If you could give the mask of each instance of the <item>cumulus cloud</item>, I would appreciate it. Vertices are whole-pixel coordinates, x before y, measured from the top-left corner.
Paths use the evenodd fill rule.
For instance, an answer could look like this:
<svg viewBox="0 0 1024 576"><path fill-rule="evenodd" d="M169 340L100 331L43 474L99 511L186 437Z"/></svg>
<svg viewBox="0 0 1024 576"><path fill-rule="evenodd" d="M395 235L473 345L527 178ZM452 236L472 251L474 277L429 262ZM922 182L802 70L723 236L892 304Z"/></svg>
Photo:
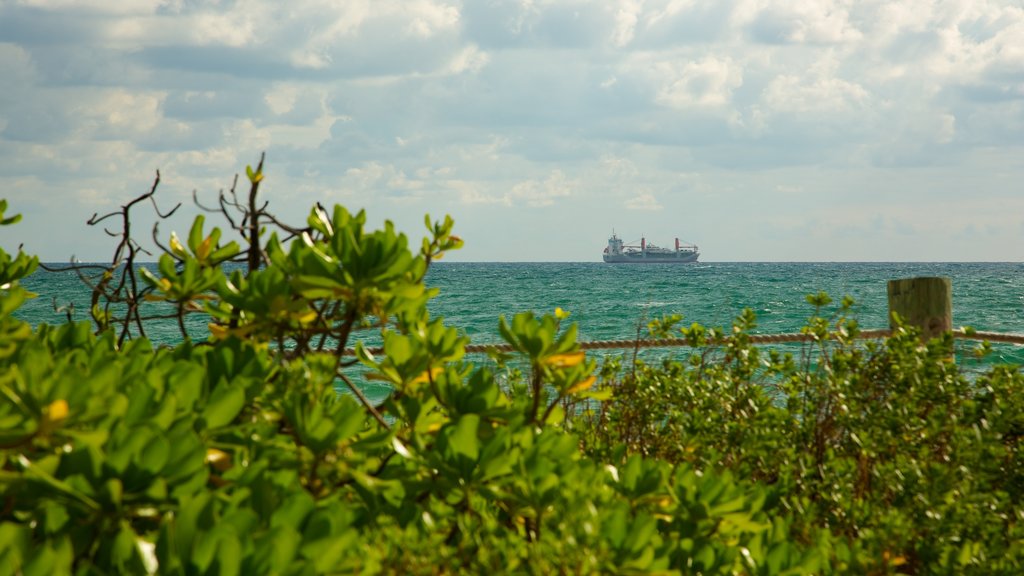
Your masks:
<svg viewBox="0 0 1024 576"><path fill-rule="evenodd" d="M765 109L775 113L804 114L841 114L861 108L870 100L869 94L865 88L856 83L840 78L823 75L810 76L804 75L787 74L775 77L764 90L762 100Z"/></svg>
<svg viewBox="0 0 1024 576"><path fill-rule="evenodd" d="M848 2L823 0L772 0L767 2L753 1L741 3L737 10L737 20L746 24L754 39L760 42L827 45L859 41L864 35L849 21Z"/></svg>
<svg viewBox="0 0 1024 576"><path fill-rule="evenodd" d="M627 45L633 40L638 22L643 10L642 2L638 0L624 0L619 6L615 7L615 25L612 37L612 41L614 45L621 48Z"/></svg>
<svg viewBox="0 0 1024 576"><path fill-rule="evenodd" d="M520 182L514 185L504 199L507 205L514 205L523 204L528 207L535 208L551 206L559 199L573 194L577 184L566 177L562 171L555 169L544 179L533 179Z"/></svg>
<svg viewBox="0 0 1024 576"><path fill-rule="evenodd" d="M768 245L765 223L818 219L867 188L880 191L871 204L886 205L895 194L949 194L948 181L982 182L986 198L1020 186L1024 121L1024 8L1011 0L880 2L841 0L326 0L202 2L183 0L24 0L0 5L0 185L26 215L116 203L145 187L158 167L166 177L168 197L187 199L192 189L215 190L267 151L269 191L290 207L327 199L411 216L415 211L450 212L486 229L486 218L539 223L554 205L579 218L576 233L601 239L609 227L644 224L646 232L673 235L677 225L660 214L696 214L694 241L718 236L713 221L726 217L737 221L735 245L715 251L721 258L756 259L749 246L763 247L765 257L782 257L793 244ZM550 245L520 245L512 255L498 239L483 252L498 258L587 258L589 253L551 255ZM960 217L978 220L976 230L1017 230L993 214L962 205ZM38 234L38 244L55 247L68 239ZM816 213L801 204L811 198L821 203ZM909 211L900 218L913 227L917 216ZM766 190L777 203L760 205ZM972 241L999 236L974 234ZM924 239L930 228L915 226Z"/></svg>
<svg viewBox="0 0 1024 576"><path fill-rule="evenodd" d="M655 64L655 73L662 78L662 84L658 90L655 100L662 105L677 109L702 108L717 108L727 106L731 102L733 90L743 85L742 68L730 58L708 56L696 61L663 61Z"/></svg>
<svg viewBox="0 0 1024 576"><path fill-rule="evenodd" d="M625 203L625 207L630 210L651 211L661 210L663 207L653 195L649 193L641 193L629 199Z"/></svg>

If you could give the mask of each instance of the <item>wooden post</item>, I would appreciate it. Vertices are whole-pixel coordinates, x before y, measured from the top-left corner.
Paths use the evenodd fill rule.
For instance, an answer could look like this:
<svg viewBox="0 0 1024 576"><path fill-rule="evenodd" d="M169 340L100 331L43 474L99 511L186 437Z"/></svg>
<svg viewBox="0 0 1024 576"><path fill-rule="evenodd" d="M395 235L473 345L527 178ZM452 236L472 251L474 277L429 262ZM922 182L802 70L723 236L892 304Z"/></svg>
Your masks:
<svg viewBox="0 0 1024 576"><path fill-rule="evenodd" d="M921 328L922 340L926 341L952 329L952 283L949 277L919 277L915 278L892 280L888 281L888 296L890 327L894 329L893 314L897 314L906 325Z"/></svg>

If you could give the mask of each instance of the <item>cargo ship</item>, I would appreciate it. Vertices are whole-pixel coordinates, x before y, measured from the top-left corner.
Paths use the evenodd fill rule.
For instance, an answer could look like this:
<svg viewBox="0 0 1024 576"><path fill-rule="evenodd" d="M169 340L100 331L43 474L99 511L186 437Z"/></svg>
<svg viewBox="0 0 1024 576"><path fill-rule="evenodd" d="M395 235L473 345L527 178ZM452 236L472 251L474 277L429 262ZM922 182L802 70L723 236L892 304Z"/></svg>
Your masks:
<svg viewBox="0 0 1024 576"><path fill-rule="evenodd" d="M679 238L675 239L675 249L659 247L649 243L642 237L639 245L633 244L626 244L613 232L603 253L603 260L607 263L691 263L696 262L699 256L699 251L697 245L681 244Z"/></svg>

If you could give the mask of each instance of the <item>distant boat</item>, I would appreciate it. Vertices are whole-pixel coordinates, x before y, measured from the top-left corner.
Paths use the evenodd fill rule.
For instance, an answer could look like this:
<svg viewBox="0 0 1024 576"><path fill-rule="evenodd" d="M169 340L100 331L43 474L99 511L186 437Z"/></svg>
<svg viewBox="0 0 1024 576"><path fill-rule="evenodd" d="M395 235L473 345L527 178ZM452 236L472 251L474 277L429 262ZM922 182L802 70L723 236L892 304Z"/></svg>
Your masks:
<svg viewBox="0 0 1024 576"><path fill-rule="evenodd" d="M697 262L699 255L699 251L696 245L681 244L678 238L675 239L675 249L663 248L647 243L645 238L641 238L639 245L627 245L613 232L603 253L603 260L607 263L669 263L676 264Z"/></svg>

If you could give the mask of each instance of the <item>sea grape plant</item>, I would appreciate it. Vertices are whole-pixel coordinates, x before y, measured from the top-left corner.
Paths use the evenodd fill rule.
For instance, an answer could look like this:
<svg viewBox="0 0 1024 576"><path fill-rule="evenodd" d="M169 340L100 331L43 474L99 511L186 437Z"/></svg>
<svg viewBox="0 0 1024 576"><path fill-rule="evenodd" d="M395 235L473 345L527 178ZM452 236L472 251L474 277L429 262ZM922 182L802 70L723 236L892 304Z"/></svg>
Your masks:
<svg viewBox="0 0 1024 576"><path fill-rule="evenodd" d="M246 171L252 188L247 202L222 193L218 205L237 241L197 218L185 242L172 235L155 271L136 272L144 284L126 300L138 304L135 316L31 328L11 315L24 295L15 282L31 271L31 258L0 253L1 297L0 322L0 574L143 573L177 574L464 573L810 573L826 570L834 557L827 531L806 527L807 540L789 541L795 519L767 489L724 473L646 456L599 460L579 451L579 440L556 414L566 400L593 393L596 365L579 349L574 326L562 327L566 314L518 314L498 329L515 350L512 362L529 368L526 387L510 386L488 366L475 366L464 357L467 338L428 313L426 303L437 292L423 284L429 264L460 245L449 218L428 224L429 236L415 248L390 223L368 232L365 213L314 206L304 227L282 225L255 200L264 176L261 164ZM170 308L183 336L177 345L154 346L141 336L149 320L142 306ZM376 404L361 394L358 378L385 380L393 392ZM184 318L207 315L209 336L192 337ZM358 335L372 335L384 350L373 354Z"/></svg>
<svg viewBox="0 0 1024 576"><path fill-rule="evenodd" d="M1024 379L1016 367L1001 366L969 378L952 360L948 338L926 343L906 327L882 342L861 343L848 299L830 313L828 295L814 294L806 334L815 342L797 352L751 345L757 318L745 311L729 330L689 326L672 316L651 324L653 336L681 334L694 353L656 365L611 358L601 368L581 350L566 312L524 312L497 321L497 331L514 352L494 355L504 372L468 361L466 336L428 313L426 304L437 292L424 284L430 264L461 245L450 218L427 223L428 237L416 245L387 222L381 230L366 230L366 213L315 205L303 226L284 225L256 200L264 178L262 162L248 171L249 197L221 193L215 210L227 224L222 230L197 217L185 241L172 233L154 270L125 268L142 249L131 236L129 210L155 194L156 186L118 211L124 225L112 265L93 283L92 321L32 327L14 316L28 294L18 283L36 268L34 257L0 253L0 574L511 573L819 574L1018 574L1024 563L1024 455ZM181 342L156 347L140 335L167 318L179 325ZM360 392L364 380L384 381L392 392L373 403ZM17 222L0 201L0 226ZM193 334L194 318L205 318L209 333Z"/></svg>
<svg viewBox="0 0 1024 576"><path fill-rule="evenodd" d="M1024 377L1017 366L999 366L973 376L962 371L951 356L951 334L922 344L917 330L902 326L884 341L858 341L858 327L850 315L853 302L846 298L830 312L831 298L817 293L807 298L815 310L805 329L814 342L795 351L756 348L735 337L722 347L706 341L693 352L657 365L640 364L629 373L614 365L601 384L611 398L597 407L579 411L570 420L587 454L604 459L638 454L679 465L730 473L759 481L783 509L794 511L794 521L787 526L792 542L810 545L827 529L832 535L832 568L843 573L1016 574L1024 568L1024 446ZM732 335L746 334L755 327L752 315L746 312L733 324ZM655 333L673 330L680 318L665 318L653 324ZM680 331L688 340L708 331L687 328Z"/></svg>

